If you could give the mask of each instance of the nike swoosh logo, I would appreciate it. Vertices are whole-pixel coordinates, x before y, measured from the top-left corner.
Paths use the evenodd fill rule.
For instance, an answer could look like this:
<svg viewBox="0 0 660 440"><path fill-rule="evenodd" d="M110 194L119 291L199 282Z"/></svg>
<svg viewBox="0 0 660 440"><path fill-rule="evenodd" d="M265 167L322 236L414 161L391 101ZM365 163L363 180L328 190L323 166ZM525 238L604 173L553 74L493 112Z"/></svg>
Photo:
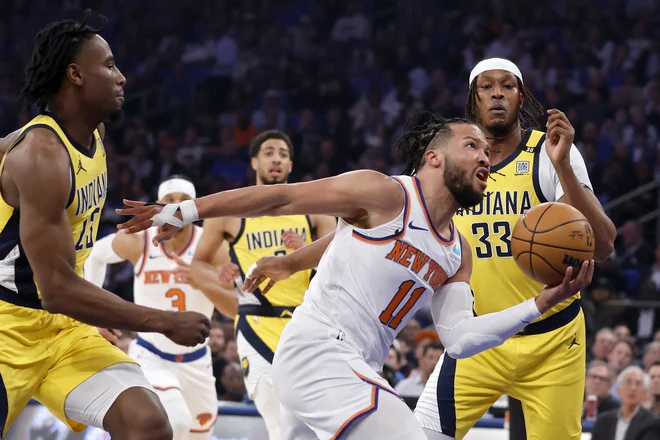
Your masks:
<svg viewBox="0 0 660 440"><path fill-rule="evenodd" d="M163 256L161 255L149 255L149 259L161 258Z"/></svg>
<svg viewBox="0 0 660 440"><path fill-rule="evenodd" d="M411 220L408 226L410 229L417 230L428 231L428 229L423 228L415 226L414 226L412 221Z"/></svg>

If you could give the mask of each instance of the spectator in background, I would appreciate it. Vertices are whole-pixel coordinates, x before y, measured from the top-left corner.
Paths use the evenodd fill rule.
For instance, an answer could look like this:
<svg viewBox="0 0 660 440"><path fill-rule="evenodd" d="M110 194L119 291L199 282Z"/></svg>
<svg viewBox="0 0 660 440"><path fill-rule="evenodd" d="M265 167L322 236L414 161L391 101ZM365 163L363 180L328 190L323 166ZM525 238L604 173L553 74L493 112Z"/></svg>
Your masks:
<svg viewBox="0 0 660 440"><path fill-rule="evenodd" d="M635 351L634 345L627 339L620 339L614 346L608 357L608 362L614 372L614 378L615 382L609 392L618 400L621 400L617 393L618 379L619 375L623 370L632 365Z"/></svg>
<svg viewBox="0 0 660 440"><path fill-rule="evenodd" d="M626 327L630 329L634 340L638 342L641 341L650 341L653 337L655 332L660 329L660 311L653 307L648 307L644 308L638 307L629 307L618 319L617 321L625 323ZM638 300L643 301L656 301L660 300L656 286L652 280L648 279L641 284Z"/></svg>
<svg viewBox="0 0 660 440"><path fill-rule="evenodd" d="M642 226L636 220L629 220L624 223L620 236L621 240L617 252L616 263L623 269L634 269L641 273L649 269L652 263L655 259L654 247L648 244L644 239L644 234Z"/></svg>
<svg viewBox="0 0 660 440"><path fill-rule="evenodd" d="M236 363L240 362L235 339L231 339L226 342L225 349L223 355L227 361Z"/></svg>
<svg viewBox="0 0 660 440"><path fill-rule="evenodd" d="M617 341L617 338L613 331L609 328L603 328L597 332L594 343L591 349L591 359L606 362L608 361L609 356L613 349Z"/></svg>
<svg viewBox="0 0 660 440"><path fill-rule="evenodd" d="M591 395L596 395L598 399L597 414L601 414L607 411L620 408L620 403L610 393L614 377L614 372L611 366L605 362L599 360L595 360L590 363L587 370L586 383L586 390L585 397Z"/></svg>
<svg viewBox="0 0 660 440"><path fill-rule="evenodd" d="M644 357L643 356L642 365L645 371L649 372L650 367L654 364L660 362L660 341L653 341L646 346Z"/></svg>
<svg viewBox="0 0 660 440"><path fill-rule="evenodd" d="M650 366L647 371L650 379L650 384L649 389L650 393L650 403L649 408L656 416L660 416L660 361L657 361Z"/></svg>
<svg viewBox="0 0 660 440"><path fill-rule="evenodd" d="M225 367L222 372L221 379L222 384L225 391L219 398L220 400L236 402L243 402L249 400L247 396L241 367L238 363L230 362Z"/></svg>
<svg viewBox="0 0 660 440"><path fill-rule="evenodd" d="M211 354L213 374L216 379L216 393L218 397L222 396L225 392L221 379L223 370L229 362L223 355L226 343L224 332L219 321L213 318L208 344L211 350Z"/></svg>
<svg viewBox="0 0 660 440"><path fill-rule="evenodd" d="M389 349L388 355L383 366L383 370L381 374L388 382L392 388L395 388L398 383L406 377L399 371L402 366L402 357L400 351L396 346L399 345L397 340L395 340L393 345Z"/></svg>
<svg viewBox="0 0 660 440"><path fill-rule="evenodd" d="M614 327L614 332L619 341L623 340L632 342L631 333L629 328L624 324L619 324Z"/></svg>
<svg viewBox="0 0 660 440"><path fill-rule="evenodd" d="M620 409L608 411L599 415L592 432L592 440L657 440L656 433L651 431L656 420L656 416L650 411L642 407L649 388L649 377L638 366L631 366L622 371L617 381L617 388L622 401Z"/></svg>
<svg viewBox="0 0 660 440"><path fill-rule="evenodd" d="M440 358L444 352L444 348L440 342L431 342L424 344L421 356L419 360L419 367L408 377L399 382L394 390L402 397L411 397L418 398L421 394L428 379Z"/></svg>

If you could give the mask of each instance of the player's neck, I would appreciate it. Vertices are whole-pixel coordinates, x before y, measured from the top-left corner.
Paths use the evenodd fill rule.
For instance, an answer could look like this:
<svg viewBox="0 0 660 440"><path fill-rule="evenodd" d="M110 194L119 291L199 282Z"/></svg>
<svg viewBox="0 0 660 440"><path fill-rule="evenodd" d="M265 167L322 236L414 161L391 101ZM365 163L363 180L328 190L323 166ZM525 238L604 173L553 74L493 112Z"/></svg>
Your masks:
<svg viewBox="0 0 660 440"><path fill-rule="evenodd" d="M66 100L62 99L61 101L48 106L46 110L52 113L57 118L59 123L70 138L77 142L81 146L85 148L90 148L93 144L93 133L102 122L86 111L83 111L73 104L66 105L62 103Z"/></svg>
<svg viewBox="0 0 660 440"><path fill-rule="evenodd" d="M184 251L190 242L192 238L193 230L193 226L194 225L190 224L183 227L180 232L175 235L173 239L162 242L168 254L178 254Z"/></svg>
<svg viewBox="0 0 660 440"><path fill-rule="evenodd" d="M450 230L450 224L453 216L460 206L458 205L445 184L443 179L439 179L435 176L427 175L427 172L433 172L425 167L421 169L417 176L419 179L425 204L434 227L441 235L448 234Z"/></svg>
<svg viewBox="0 0 660 440"><path fill-rule="evenodd" d="M501 162L514 153L514 152L519 145L522 139L523 131L518 123L515 128L506 135L502 136L496 136L490 132L484 127L480 127L487 139L490 149L489 158L492 166L494 166Z"/></svg>
<svg viewBox="0 0 660 440"><path fill-rule="evenodd" d="M656 394L658 395L654 395L653 398L652 411L656 414L660 414L660 394Z"/></svg>

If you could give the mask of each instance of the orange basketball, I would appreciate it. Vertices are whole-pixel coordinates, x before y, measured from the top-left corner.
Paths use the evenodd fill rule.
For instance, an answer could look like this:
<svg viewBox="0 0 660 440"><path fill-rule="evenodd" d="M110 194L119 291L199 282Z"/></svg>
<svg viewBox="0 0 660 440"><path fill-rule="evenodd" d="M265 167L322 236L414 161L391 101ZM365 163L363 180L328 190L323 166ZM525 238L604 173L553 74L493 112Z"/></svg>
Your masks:
<svg viewBox="0 0 660 440"><path fill-rule="evenodd" d="M567 204L555 202L539 204L527 211L518 221L515 225L511 242L514 259L521 270L531 278L543 284L552 285L560 283L563 279L566 269L570 266L574 267L572 277L576 277L583 261L592 259L594 252L594 238L591 226L586 218L575 208Z"/></svg>

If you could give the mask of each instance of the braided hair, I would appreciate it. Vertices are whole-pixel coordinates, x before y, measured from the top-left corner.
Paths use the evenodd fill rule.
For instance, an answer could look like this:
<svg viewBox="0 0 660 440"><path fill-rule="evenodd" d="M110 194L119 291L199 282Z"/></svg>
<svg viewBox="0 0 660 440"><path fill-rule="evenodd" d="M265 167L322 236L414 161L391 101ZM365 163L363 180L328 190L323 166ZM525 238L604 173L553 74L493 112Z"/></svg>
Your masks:
<svg viewBox="0 0 660 440"><path fill-rule="evenodd" d="M397 140L393 146L398 152L401 161L407 164L402 174L409 175L414 175L424 165L425 161L424 154L433 140L445 141L453 136L451 125L456 124L473 124L469 120L462 118L452 118L446 119L441 117L437 117L432 113L427 111L423 111L408 119L404 127L404 132ZM411 121L422 116L428 117L427 121L419 125L406 129Z"/></svg>
<svg viewBox="0 0 660 440"><path fill-rule="evenodd" d="M81 22L77 22L73 20L65 20L51 23L37 33L35 40L35 46L30 60L25 72L25 82L20 94L26 108L36 106L38 113L43 113L49 101L55 96L62 86L62 80L68 67L72 62L85 40L99 33L107 23L106 17L100 15L101 25L97 28L90 27L87 23L92 11L87 9Z"/></svg>
<svg viewBox="0 0 660 440"><path fill-rule="evenodd" d="M520 123L524 127L539 128L540 124L538 119L544 115L544 108L527 88L523 84L520 78L516 78L518 83L518 87L522 94L524 101L530 109L531 113L525 109L525 105L520 109L519 116ZM470 86L465 107L465 118L476 123L477 105L478 96L477 91L477 78L475 78Z"/></svg>

